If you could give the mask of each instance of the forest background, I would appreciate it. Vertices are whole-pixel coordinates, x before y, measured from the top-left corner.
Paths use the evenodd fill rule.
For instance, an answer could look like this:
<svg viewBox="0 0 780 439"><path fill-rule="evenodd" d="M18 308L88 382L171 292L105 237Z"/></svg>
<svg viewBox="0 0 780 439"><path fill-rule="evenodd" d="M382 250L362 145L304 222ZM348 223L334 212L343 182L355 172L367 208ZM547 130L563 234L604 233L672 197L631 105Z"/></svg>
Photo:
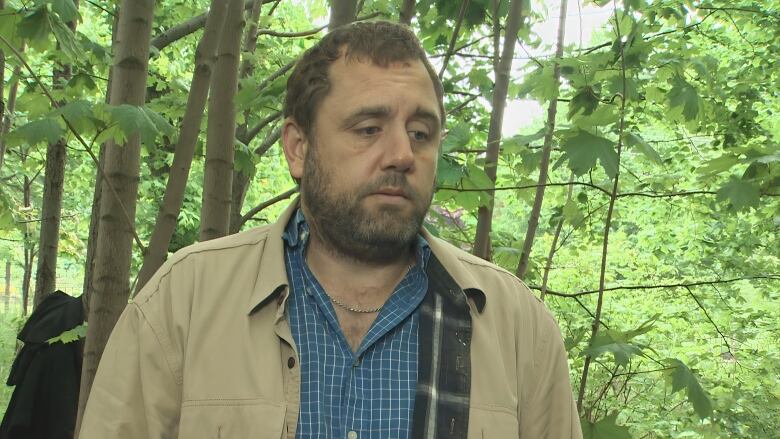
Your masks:
<svg viewBox="0 0 780 439"><path fill-rule="evenodd" d="M559 322L570 358L571 380L586 438L651 438L780 437L780 159L780 1L552 0L164 0L0 0L0 64L2 131L0 142L0 263L5 267L0 326L0 376L6 376L16 348L15 334L32 308L55 289L86 296L90 324L71 330L52 342L68 342L86 336L82 397L87 394L108 333L127 300L170 253L179 248L272 221L295 192L278 145L282 94L294 58L329 30L354 20L383 19L409 23L421 38L444 82L448 122L438 169L437 190L427 223L432 232L517 274L544 300ZM11 389L4 388L0 405L5 408Z"/></svg>

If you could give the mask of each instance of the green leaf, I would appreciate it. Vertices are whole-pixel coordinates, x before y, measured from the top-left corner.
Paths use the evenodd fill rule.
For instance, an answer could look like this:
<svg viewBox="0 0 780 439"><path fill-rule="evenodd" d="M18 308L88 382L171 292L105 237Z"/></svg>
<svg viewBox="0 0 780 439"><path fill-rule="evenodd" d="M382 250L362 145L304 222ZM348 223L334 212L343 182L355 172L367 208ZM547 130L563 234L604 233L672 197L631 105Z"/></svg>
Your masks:
<svg viewBox="0 0 780 439"><path fill-rule="evenodd" d="M683 108L682 114L686 120L692 120L696 118L699 112L699 99L697 90L680 76L676 75L673 79L672 83L673 87L669 92L667 96L671 107L674 108L682 106Z"/></svg>
<svg viewBox="0 0 780 439"><path fill-rule="evenodd" d="M741 162L740 158L738 156L731 154L727 154L705 162L696 171L706 177L708 177L725 171L730 169Z"/></svg>
<svg viewBox="0 0 780 439"><path fill-rule="evenodd" d="M656 164L662 164L662 159L658 152L648 143L637 134L631 132L627 132L625 136L625 141L628 146L634 147L646 157L651 161Z"/></svg>
<svg viewBox="0 0 780 439"><path fill-rule="evenodd" d="M46 39L51 29L51 25L47 8L45 6L40 6L24 16L17 26L17 32L19 36L34 42Z"/></svg>
<svg viewBox="0 0 780 439"><path fill-rule="evenodd" d="M93 117L92 105L89 101L83 100L76 100L60 107L51 113L53 117L61 115L65 117L67 121L75 126L81 126L88 119Z"/></svg>
<svg viewBox="0 0 780 439"><path fill-rule="evenodd" d="M665 362L674 369L667 373L672 383L672 392L674 393L681 390L686 389L688 401L692 403L697 415L702 419L709 417L712 413L712 405L709 398L700 384L695 374L681 361L677 359L667 359Z"/></svg>
<svg viewBox="0 0 780 439"><path fill-rule="evenodd" d="M613 413L593 423L583 418L580 419L583 436L583 439L632 439L628 427L616 425L617 413Z"/></svg>
<svg viewBox="0 0 780 439"><path fill-rule="evenodd" d="M124 104L119 106L110 108L111 119L118 124L119 128L123 134L125 139L135 134L140 134L142 143L146 145L152 145L159 134L171 135L175 131L171 125L161 116L146 107Z"/></svg>
<svg viewBox="0 0 780 439"><path fill-rule="evenodd" d="M47 341L49 344L53 344L57 342L61 342L67 344L78 340L86 337L87 329L87 325L88 324L84 323L64 332L59 335L49 339Z"/></svg>
<svg viewBox="0 0 780 439"><path fill-rule="evenodd" d="M448 131L447 135L443 141L442 146L443 153L447 153L455 149L462 148L466 146L471 138L471 127L464 123L460 123Z"/></svg>
<svg viewBox="0 0 780 439"><path fill-rule="evenodd" d="M576 129L573 134L566 137L561 144L561 148L564 152L564 156L569 162L570 169L578 176L584 174L594 167L597 161L599 161L610 179L614 178L618 170L618 159L617 154L614 148L614 142L605 138L595 135L580 129Z"/></svg>
<svg viewBox="0 0 780 439"><path fill-rule="evenodd" d="M78 58L82 55L83 51L80 47L71 29L58 18L54 17L51 17L51 29L62 51L69 57L74 59Z"/></svg>
<svg viewBox="0 0 780 439"><path fill-rule="evenodd" d="M616 364L624 367L628 365L629 360L631 356L642 354L642 349L638 346L631 343L619 341L609 333L611 331L605 331L598 334L589 347L581 352L581 356L589 355L595 358L607 353L611 353Z"/></svg>
<svg viewBox="0 0 780 439"><path fill-rule="evenodd" d="M8 231L13 229L17 227L13 213L13 205L10 198L5 192L1 186L0 188L0 231Z"/></svg>
<svg viewBox="0 0 780 439"><path fill-rule="evenodd" d="M529 135L515 135L503 141L501 147L502 153L509 154L516 154L525 151L528 145L533 142L544 138L546 130L543 128L538 131Z"/></svg>
<svg viewBox="0 0 780 439"><path fill-rule="evenodd" d="M79 16L78 9L72 0L49 0L52 6L52 11L56 13L62 21L67 22L76 20Z"/></svg>
<svg viewBox="0 0 780 439"><path fill-rule="evenodd" d="M0 35L8 41L12 42L16 39L18 24L22 18L20 14L12 9L7 8L0 10ZM3 50L8 50L4 46Z"/></svg>
<svg viewBox="0 0 780 439"><path fill-rule="evenodd" d="M586 86L578 90L569 103L568 119L571 119L575 116L580 114L586 116L592 114L596 109L600 103L599 98L591 86Z"/></svg>
<svg viewBox="0 0 780 439"><path fill-rule="evenodd" d="M45 118L36 120L28 123L16 129L13 134L22 138L30 144L36 144L45 141L52 144L62 137L65 131L59 118L53 118L47 117Z"/></svg>
<svg viewBox="0 0 780 439"><path fill-rule="evenodd" d="M569 199L564 205L562 211L564 218L576 227L584 221L584 216L579 209L578 203L571 199Z"/></svg>
<svg viewBox="0 0 780 439"><path fill-rule="evenodd" d="M759 188L755 184L732 177L732 179L717 191L717 197L718 201L729 201L735 210L745 210L751 207L758 207L760 198L760 193Z"/></svg>
<svg viewBox="0 0 780 439"><path fill-rule="evenodd" d="M441 155L439 158L437 168L437 186L450 187L459 185L462 177L465 176L465 169L452 158L446 155Z"/></svg>

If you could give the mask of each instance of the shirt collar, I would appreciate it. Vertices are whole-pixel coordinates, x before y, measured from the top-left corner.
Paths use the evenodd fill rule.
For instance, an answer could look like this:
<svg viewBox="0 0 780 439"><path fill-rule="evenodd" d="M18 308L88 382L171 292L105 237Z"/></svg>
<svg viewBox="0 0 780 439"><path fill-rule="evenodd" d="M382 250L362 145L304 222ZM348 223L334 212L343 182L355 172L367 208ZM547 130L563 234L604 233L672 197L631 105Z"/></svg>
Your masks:
<svg viewBox="0 0 780 439"><path fill-rule="evenodd" d="M287 234L287 230L292 218L297 216L300 211L297 197L281 215L276 223L269 226L261 257L255 286L247 304L247 309L249 313L266 303L269 299L289 285L284 262L284 248L288 239L300 245L302 236L300 232ZM418 237L418 254L434 254L456 283L468 296L476 299L479 309L480 300L483 305L486 299L485 290L481 284L476 278L463 268L463 263L453 249L451 245L440 239L433 236L423 227ZM429 259L423 256L422 261L418 260L424 270Z"/></svg>

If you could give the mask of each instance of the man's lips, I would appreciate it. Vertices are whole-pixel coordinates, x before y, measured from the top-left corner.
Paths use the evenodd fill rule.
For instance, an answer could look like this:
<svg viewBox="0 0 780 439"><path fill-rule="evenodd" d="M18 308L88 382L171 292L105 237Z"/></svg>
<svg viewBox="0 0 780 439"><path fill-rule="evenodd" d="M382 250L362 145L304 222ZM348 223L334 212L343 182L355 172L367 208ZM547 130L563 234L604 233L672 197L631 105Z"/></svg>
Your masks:
<svg viewBox="0 0 780 439"><path fill-rule="evenodd" d="M408 198L407 193L403 189L397 188L383 188L374 192L374 194L380 195L395 196L399 197Z"/></svg>

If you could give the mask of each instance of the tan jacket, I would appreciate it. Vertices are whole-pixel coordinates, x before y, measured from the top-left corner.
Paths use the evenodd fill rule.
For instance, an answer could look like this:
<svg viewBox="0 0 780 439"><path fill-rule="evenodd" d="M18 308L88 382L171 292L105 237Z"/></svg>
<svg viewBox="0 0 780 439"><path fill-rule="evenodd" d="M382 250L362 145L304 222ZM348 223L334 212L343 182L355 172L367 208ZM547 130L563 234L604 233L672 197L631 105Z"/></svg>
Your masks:
<svg viewBox="0 0 780 439"><path fill-rule="evenodd" d="M88 400L79 439L105 439L294 438L298 412L300 379L296 349L285 314L287 291L282 234L296 203L275 224L188 247L173 255L126 308L109 339ZM566 354L558 327L548 311L519 280L509 273L425 233L434 254L462 289L477 289L485 293L485 305L480 312L472 302L471 387L468 438L578 438L582 437L570 386Z"/></svg>

